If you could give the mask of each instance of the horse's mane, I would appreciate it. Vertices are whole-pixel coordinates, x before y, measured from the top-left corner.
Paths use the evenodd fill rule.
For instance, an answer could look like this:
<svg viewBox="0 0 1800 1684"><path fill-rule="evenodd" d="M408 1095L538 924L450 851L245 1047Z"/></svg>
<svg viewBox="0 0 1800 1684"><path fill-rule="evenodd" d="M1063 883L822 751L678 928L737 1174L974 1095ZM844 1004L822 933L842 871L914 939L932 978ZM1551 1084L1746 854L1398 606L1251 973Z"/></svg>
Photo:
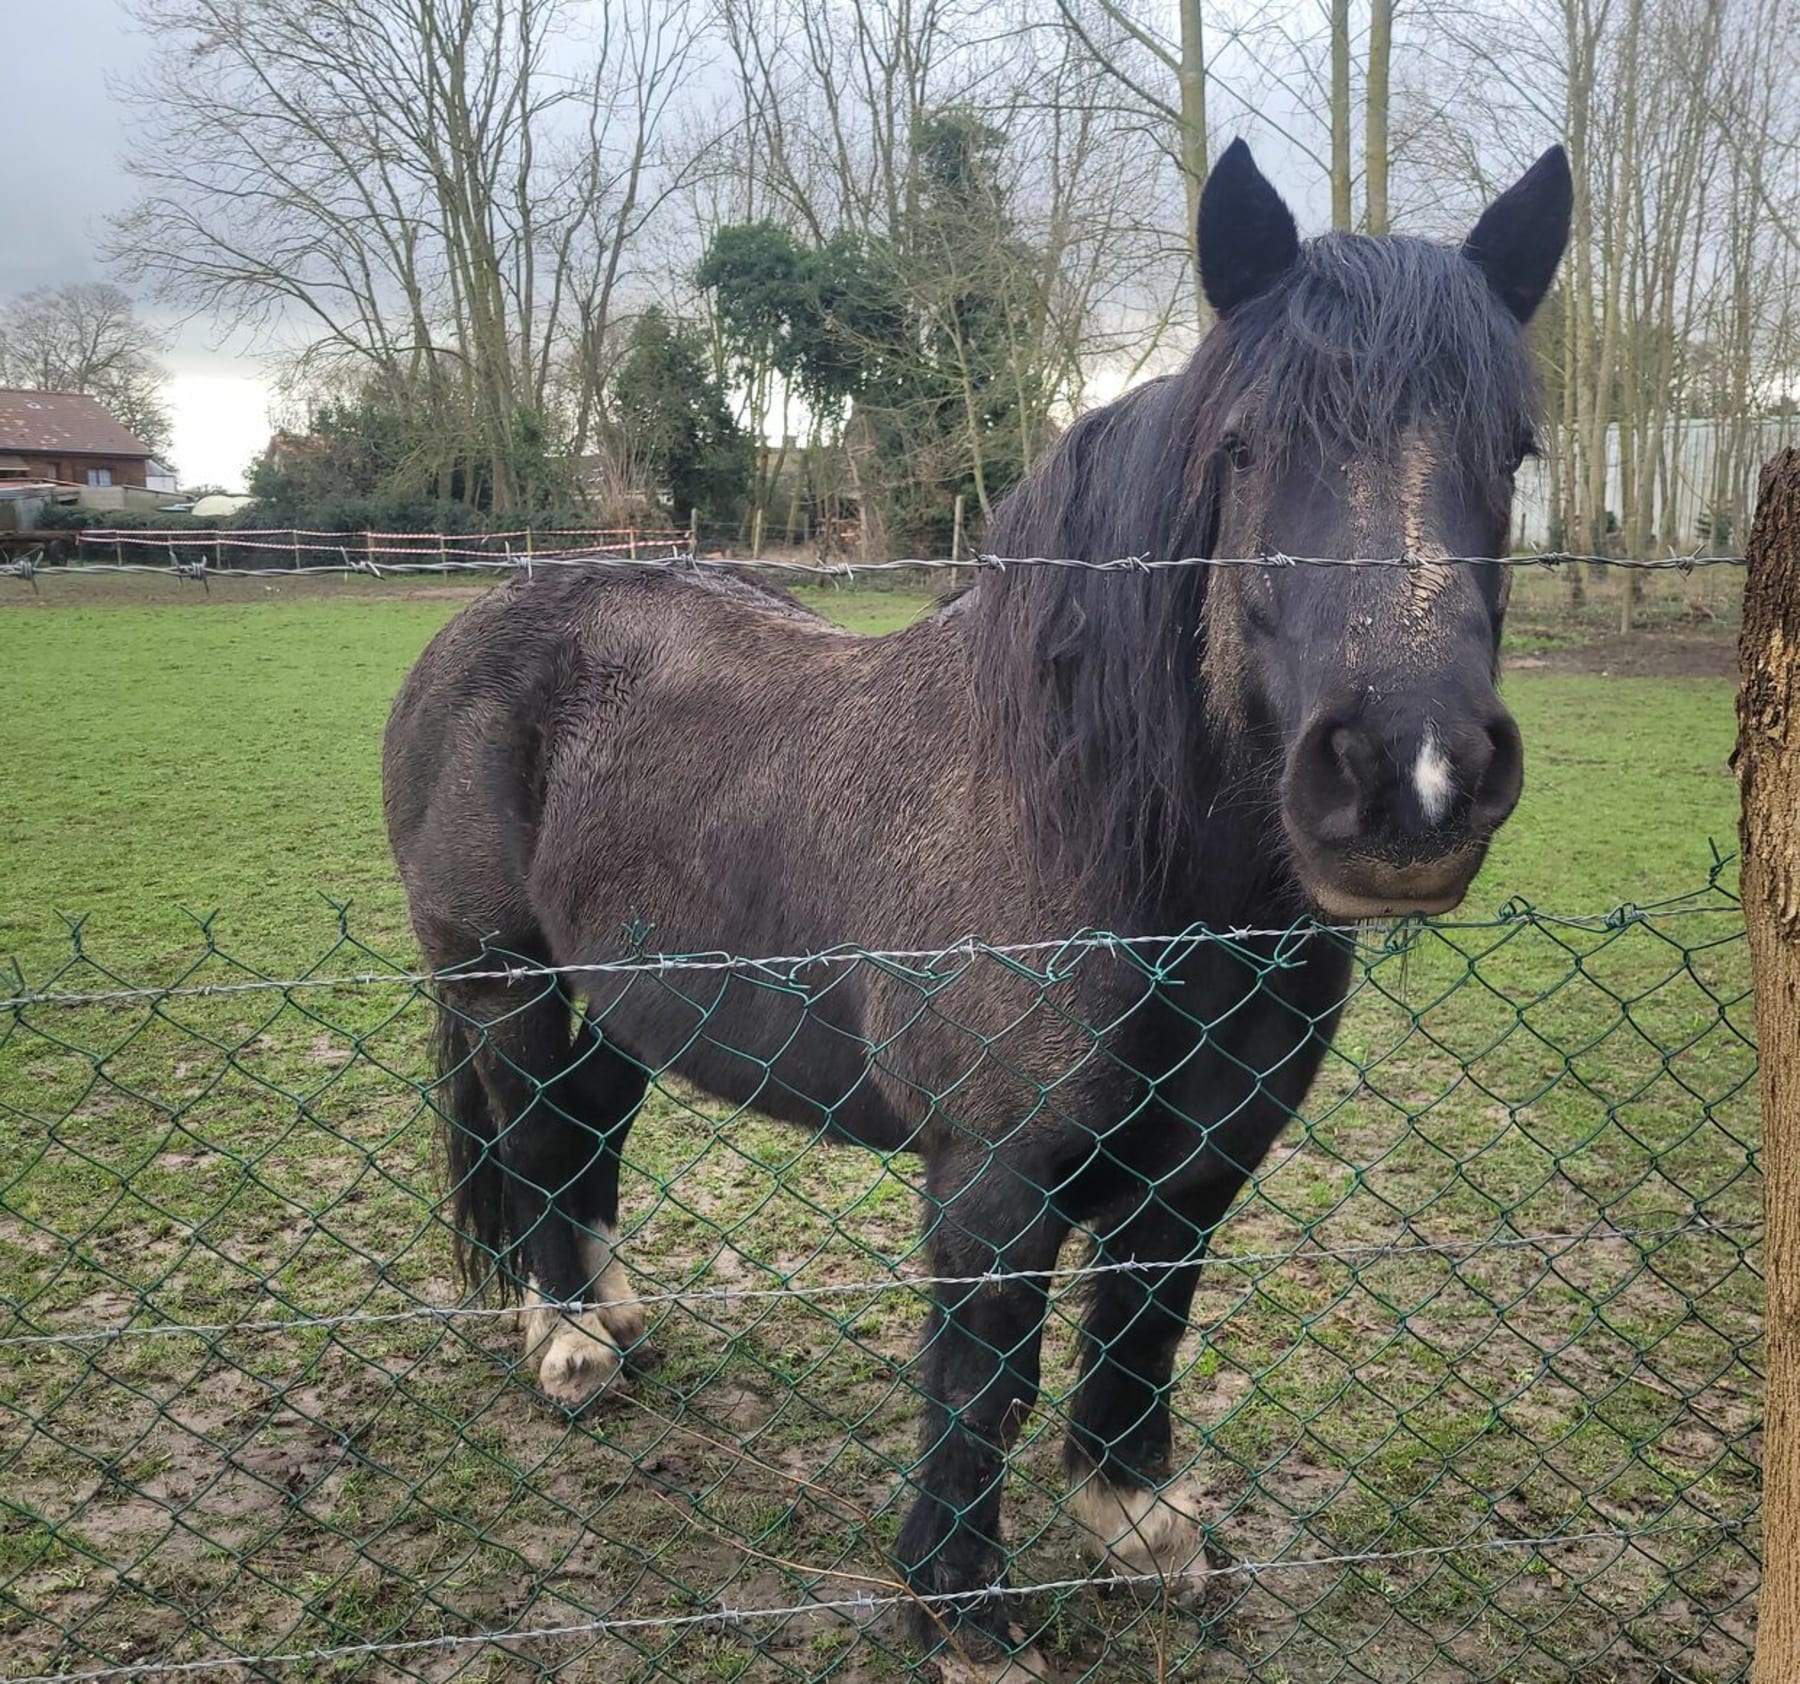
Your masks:
<svg viewBox="0 0 1800 1684"><path fill-rule="evenodd" d="M1226 432L1241 431L1264 466L1306 445L1330 459L1396 442L1415 418L1431 415L1475 485L1500 485L1520 446L1519 421L1533 412L1537 388L1522 333L1475 266L1450 247L1414 239L1331 235L1305 243L1290 273L1216 326L1181 374L1150 382L1076 422L995 512L985 544L994 555L1102 560L1211 554L1218 525L1216 459ZM1003 775L1023 802L1026 830L1041 867L1108 878L1131 910L1197 842L1232 746L1209 720L1200 672L1207 568L1173 568L1134 574L1025 566L982 576L969 605L977 706Z"/></svg>

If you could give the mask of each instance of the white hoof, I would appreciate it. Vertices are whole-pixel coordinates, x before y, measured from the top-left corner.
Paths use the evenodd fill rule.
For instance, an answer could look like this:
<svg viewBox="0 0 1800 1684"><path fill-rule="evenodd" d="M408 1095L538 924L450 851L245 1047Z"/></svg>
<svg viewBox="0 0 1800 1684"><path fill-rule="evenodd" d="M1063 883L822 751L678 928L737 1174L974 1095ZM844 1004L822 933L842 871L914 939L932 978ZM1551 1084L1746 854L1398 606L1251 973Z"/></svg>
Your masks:
<svg viewBox="0 0 1800 1684"><path fill-rule="evenodd" d="M940 1655L937 1664L940 1684L1046 1684L1054 1678L1054 1673L1040 1651L1034 1645L990 1660L982 1660L951 1652Z"/></svg>
<svg viewBox="0 0 1800 1684"><path fill-rule="evenodd" d="M613 1381L622 1367L622 1353L601 1311L591 1310L559 1318L546 1344L539 1368L540 1388L553 1400L571 1409L586 1404Z"/></svg>
<svg viewBox="0 0 1800 1684"><path fill-rule="evenodd" d="M1169 1487L1160 1491L1114 1486L1094 1473L1073 1493L1070 1507L1075 1519L1088 1535L1088 1548L1105 1570L1121 1574L1172 1577L1206 1567L1199 1495L1189 1487Z"/></svg>

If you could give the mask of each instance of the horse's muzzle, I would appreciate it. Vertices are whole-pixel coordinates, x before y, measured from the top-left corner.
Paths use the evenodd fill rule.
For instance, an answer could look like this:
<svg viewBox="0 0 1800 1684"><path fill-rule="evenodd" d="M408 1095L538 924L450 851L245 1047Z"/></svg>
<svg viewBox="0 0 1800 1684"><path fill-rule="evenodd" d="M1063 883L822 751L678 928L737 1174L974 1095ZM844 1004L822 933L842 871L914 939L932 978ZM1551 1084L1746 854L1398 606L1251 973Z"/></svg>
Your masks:
<svg viewBox="0 0 1800 1684"><path fill-rule="evenodd" d="M1282 818L1295 873L1308 895L1327 916L1356 919L1448 911L1460 902L1483 859L1488 841L1516 806L1522 785L1523 754L1517 725L1496 698L1485 708L1447 719L1421 709L1416 699L1398 698L1384 706L1362 702L1353 709L1323 710L1306 725L1290 752L1282 786Z"/></svg>

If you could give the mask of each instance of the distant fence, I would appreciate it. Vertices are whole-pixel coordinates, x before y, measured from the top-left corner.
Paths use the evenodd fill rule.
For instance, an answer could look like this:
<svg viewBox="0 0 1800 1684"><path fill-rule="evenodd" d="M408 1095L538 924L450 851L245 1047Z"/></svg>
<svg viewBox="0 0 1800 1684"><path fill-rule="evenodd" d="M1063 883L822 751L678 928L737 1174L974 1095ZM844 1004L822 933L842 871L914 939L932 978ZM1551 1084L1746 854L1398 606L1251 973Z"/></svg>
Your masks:
<svg viewBox="0 0 1800 1684"><path fill-rule="evenodd" d="M1651 436L1640 470L1654 477L1651 529L1658 541L1679 550L1700 544L1726 552L1742 551L1762 464L1780 448L1800 442L1800 413L1777 417L1734 420L1674 419ZM1532 457L1522 465L1518 475L1512 522L1513 542L1523 549L1551 545L1555 536L1548 463ZM1607 428L1604 509L1622 523L1625 515L1623 440L1619 425Z"/></svg>
<svg viewBox="0 0 1800 1684"><path fill-rule="evenodd" d="M76 560L71 566L109 557L118 565L160 555L166 567L203 567L215 573L238 569L303 571L330 568L374 572L460 562L526 563L536 555L601 554L623 558L666 556L689 545L690 535L686 529L662 528L517 529L493 532L440 533L369 530L346 532L285 528L155 529L86 528L74 535Z"/></svg>
<svg viewBox="0 0 1800 1684"><path fill-rule="evenodd" d="M186 1675L523 1676L896 1682L918 1674L887 1549L916 1457L919 1173L909 1157L835 1148L706 1100L660 1069L627 1151L622 1250L650 1324L630 1374L580 1419L540 1404L509 1313L460 1300L451 1289L425 1047L438 982L360 944L347 924L302 973L231 955L206 926L192 953L150 978L121 970L77 934L63 962L0 989L0 1672L14 1683ZM1677 902L1565 918L1514 903L1493 917L1337 933L1357 950L1345 1022L1319 1083L1213 1243L1174 1386L1177 1462L1206 1517L1206 1554L1169 1580L1090 1570L1067 1515L1057 1453L1070 1413L1076 1294L1109 1265L1058 1268L1043 1395L1012 1456L1007 1597L1062 1679L1725 1680L1747 1676L1758 1561L1761 1276L1756 1064L1740 909L1718 884ZM611 1010L640 988L704 1006L724 985L775 991L799 1019L848 980L910 999L920 1021L953 1022L971 974L1002 972L1029 1021L1062 1013L1096 965L1128 972L1143 1010L1179 996L1182 964L1202 943L1232 957L1248 998L1282 967L1297 929L769 957L636 953L600 968ZM526 1000L558 976L490 954Z"/></svg>

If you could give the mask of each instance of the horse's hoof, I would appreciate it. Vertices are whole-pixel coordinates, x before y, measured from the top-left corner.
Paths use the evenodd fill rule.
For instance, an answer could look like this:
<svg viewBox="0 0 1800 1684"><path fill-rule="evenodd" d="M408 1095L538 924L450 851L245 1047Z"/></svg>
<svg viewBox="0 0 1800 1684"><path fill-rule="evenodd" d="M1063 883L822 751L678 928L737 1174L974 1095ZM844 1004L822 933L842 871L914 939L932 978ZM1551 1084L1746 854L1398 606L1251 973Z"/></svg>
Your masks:
<svg viewBox="0 0 1800 1684"><path fill-rule="evenodd" d="M644 1307L635 1300L624 1300L597 1305L597 1311L612 1338L622 1351L629 1353L644 1340L647 1324L647 1316Z"/></svg>
<svg viewBox="0 0 1800 1684"><path fill-rule="evenodd" d="M1073 1494L1071 1508L1075 1519L1087 1534L1087 1546L1101 1570L1135 1578L1149 1576L1164 1579L1208 1570L1199 1495L1192 1487L1169 1487L1159 1491L1113 1485L1094 1473Z"/></svg>
<svg viewBox="0 0 1800 1684"><path fill-rule="evenodd" d="M568 1409L577 1409L588 1403L612 1382L622 1369L622 1352L600 1311L591 1310L563 1319L549 1340L539 1368L540 1387L552 1401Z"/></svg>
<svg viewBox="0 0 1800 1684"><path fill-rule="evenodd" d="M977 1649L973 1644L957 1642L955 1647L942 1648L936 1658L940 1684L1050 1684L1056 1674L1034 1644L1007 1651L988 1643ZM1024 1632L1015 1626L1010 1633L1015 1643L1024 1644Z"/></svg>

